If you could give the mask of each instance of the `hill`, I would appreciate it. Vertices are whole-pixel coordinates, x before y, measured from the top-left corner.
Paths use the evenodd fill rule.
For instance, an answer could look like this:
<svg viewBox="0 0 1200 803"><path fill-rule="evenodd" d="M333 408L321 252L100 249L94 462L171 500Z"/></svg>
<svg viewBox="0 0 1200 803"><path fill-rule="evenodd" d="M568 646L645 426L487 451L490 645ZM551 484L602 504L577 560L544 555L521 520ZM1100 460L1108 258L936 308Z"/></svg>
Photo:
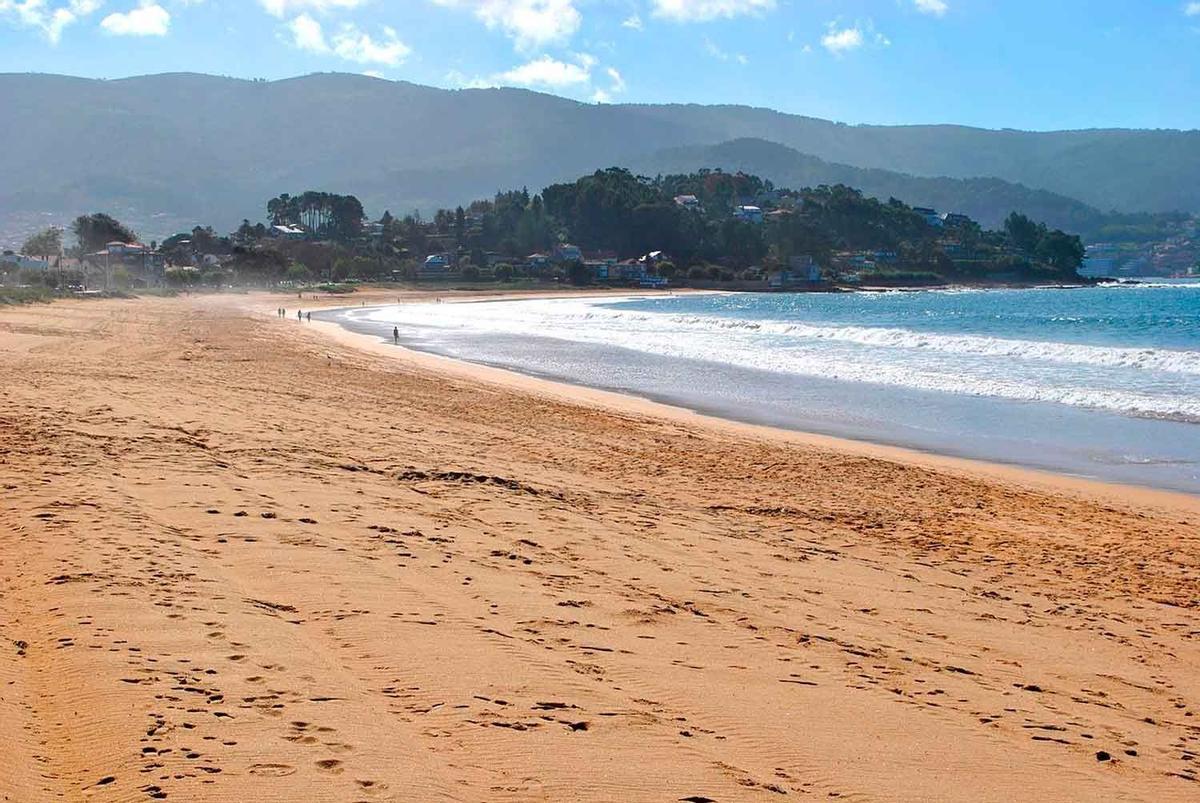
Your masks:
<svg viewBox="0 0 1200 803"><path fill-rule="evenodd" d="M1017 132L942 126L849 126L753 108L726 106L591 105L518 89L445 90L354 75L320 74L268 83L183 73L104 81L57 76L0 74L0 105L7 117L0 134L0 213L6 221L40 221L97 209L111 210L149 236L174 231L178 221L209 221L220 228L234 227L243 217L262 218L264 201L284 190L316 187L360 196L370 213L433 209L514 186L538 187L607 165L648 164L652 154L752 137L845 165L931 176L990 177L1067 195L1102 209L1200 211L1200 133L1167 131ZM880 187L893 179L877 176Z"/></svg>
<svg viewBox="0 0 1200 803"><path fill-rule="evenodd" d="M956 179L941 177L922 177L880 169L862 168L829 162L778 144L758 139L740 139L711 146L696 146L664 150L634 162L633 169L645 173L686 173L705 168L719 168L729 172L740 171L769 178L775 185L795 188L842 184L860 189L867 195L884 200L894 197L912 204L965 214L988 228L999 228L1006 216L1014 209L1054 227L1090 236L1119 217L1098 210L1073 198L993 178Z"/></svg>
<svg viewBox="0 0 1200 803"><path fill-rule="evenodd" d="M757 138L776 142L828 161L869 168L880 168L922 176L943 176L956 178L993 177L1073 197L1099 209L1132 212L1200 211L1200 131L1107 129L1041 132L981 129L955 125L855 126L761 109L733 106L664 105L639 107L645 115L721 134L720 139Z"/></svg>

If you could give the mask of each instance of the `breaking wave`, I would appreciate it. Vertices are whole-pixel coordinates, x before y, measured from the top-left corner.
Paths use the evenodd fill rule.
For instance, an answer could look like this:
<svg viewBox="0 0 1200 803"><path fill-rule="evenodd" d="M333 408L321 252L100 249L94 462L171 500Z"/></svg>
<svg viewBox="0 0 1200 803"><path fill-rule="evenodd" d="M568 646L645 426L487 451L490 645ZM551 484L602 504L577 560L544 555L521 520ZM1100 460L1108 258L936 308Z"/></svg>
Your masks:
<svg viewBox="0 0 1200 803"><path fill-rule="evenodd" d="M420 330L427 328L465 333L544 337L624 348L667 357L696 360L793 375L1034 402L1044 402L1200 423L1200 351L1096 345L923 331L899 327L825 324L767 318L759 319L661 311L627 310L613 298L505 301L465 304L405 305L364 312L367 317Z"/></svg>

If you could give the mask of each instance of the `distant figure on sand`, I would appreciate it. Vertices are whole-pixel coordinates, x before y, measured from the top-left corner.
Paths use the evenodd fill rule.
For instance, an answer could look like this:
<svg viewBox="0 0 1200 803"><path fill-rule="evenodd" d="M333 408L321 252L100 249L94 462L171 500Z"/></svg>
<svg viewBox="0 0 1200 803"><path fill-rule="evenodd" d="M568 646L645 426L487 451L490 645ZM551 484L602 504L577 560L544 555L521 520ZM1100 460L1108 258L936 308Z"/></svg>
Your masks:
<svg viewBox="0 0 1200 803"><path fill-rule="evenodd" d="M311 320L311 312L307 312L306 315L306 320L310 322Z"/></svg>
<svg viewBox="0 0 1200 803"><path fill-rule="evenodd" d="M398 327L394 327L393 332L393 337L394 343L398 344L399 334Z"/></svg>
<svg viewBox="0 0 1200 803"><path fill-rule="evenodd" d="M299 310L297 310L297 317L298 321L303 319L302 318L302 312Z"/></svg>

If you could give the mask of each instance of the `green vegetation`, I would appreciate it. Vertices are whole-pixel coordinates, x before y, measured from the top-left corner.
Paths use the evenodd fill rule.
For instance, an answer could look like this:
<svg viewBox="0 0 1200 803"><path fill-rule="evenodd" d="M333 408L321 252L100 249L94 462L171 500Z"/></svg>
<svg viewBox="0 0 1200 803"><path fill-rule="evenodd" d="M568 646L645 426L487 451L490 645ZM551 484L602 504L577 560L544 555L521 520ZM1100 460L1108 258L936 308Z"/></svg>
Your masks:
<svg viewBox="0 0 1200 803"><path fill-rule="evenodd" d="M1164 240L1178 233L1192 216L1180 212L1132 213L1105 211L1066 195L997 178L932 176L907 173L833 163L766 140L743 138L719 144L668 149L632 161L632 167L647 173L684 173L708 167L767 176L777 184L797 187L841 184L858 188L866 195L884 200L894 196L915 204L959 212L976 220L985 227L1002 227L1005 216L1015 210L1055 227L1078 233L1088 243L1151 242Z"/></svg>
<svg viewBox="0 0 1200 803"><path fill-rule="evenodd" d="M546 214L560 225L560 235L587 249L614 249L622 258L663 250L685 269L713 264L735 273L756 266L784 265L793 257L810 257L825 269L836 269L848 253L869 253L873 275L923 272L947 281L985 280L998 273L1033 280L1075 280L1084 255L1081 239L1014 213L1004 231L988 231L961 216L939 226L896 198L881 202L845 185L823 186L795 191L776 187L756 176L708 170L649 179L616 168L588 175L571 184L551 185L543 193ZM762 223L738 218L738 203L755 204L765 216ZM689 209L674 201L675 196L695 196L699 206ZM471 209L487 214L487 204L474 204ZM495 247L496 242L482 242L483 247Z"/></svg>
<svg viewBox="0 0 1200 803"><path fill-rule="evenodd" d="M323 192L308 191L297 197L284 194L267 202L267 209L272 225L302 226L308 231L322 237L341 238L354 235L358 230L365 215L362 204L353 196L346 196ZM238 234L246 234L241 228Z"/></svg>
<svg viewBox="0 0 1200 803"><path fill-rule="evenodd" d="M52 300L55 296L54 290L42 286L8 287L0 285L0 305L10 305L45 302Z"/></svg>
<svg viewBox="0 0 1200 803"><path fill-rule="evenodd" d="M82 254L102 250L110 242L132 243L137 241L136 233L109 215L99 212L78 217L71 226Z"/></svg>
<svg viewBox="0 0 1200 803"><path fill-rule="evenodd" d="M767 287L769 278L792 285L814 281L892 285L1076 281L1084 252L1080 238L1013 212L1000 230L987 230L963 215L939 216L891 197L884 202L842 184L791 190L749 174L707 170L649 178L611 167L531 194L527 189L505 191L454 209L441 209L428 222L415 213L398 218L386 211L378 221L365 221L361 203L353 196L315 191L272 197L264 206L271 226L246 220L227 237L204 225L168 237L157 250L112 249L99 258L86 256L113 241L133 243L134 232L103 212L79 217L73 226L84 265L75 275L59 270L18 277L22 283L65 289L84 285L92 270L90 285L133 290L145 286L187 289L289 285L328 293L349 292L361 281L436 280L472 283L547 280L575 284L722 283ZM55 231L31 237L31 246L47 254L56 251Z"/></svg>
<svg viewBox="0 0 1200 803"><path fill-rule="evenodd" d="M988 227L996 227L1012 209L1097 242L1105 238L1072 211L1072 203L1103 212L1200 212L1200 136L1196 132L1112 130L1034 132L987 130L958 126L857 126L739 106L584 104L540 93L503 89L460 92L347 75L320 74L285 81L255 82L200 75L165 75L106 81L17 73L0 76L0 106L20 111L20 124L0 128L0 214L8 221L41 212L68 213L82 208L115 210L139 232L181 227L185 221L208 220L224 233L235 229L244 216L259 220L258 205L283 189L280 177L308 175L337 178L336 190L352 189L368 210L430 210L524 184L538 188L604 165L622 164L648 175L690 172L705 166L750 172L791 187L847 184L884 201L892 195L912 203L964 212ZM740 148L678 161L671 151L698 143L728 142L751 137L858 173L821 172ZM921 184L920 177L945 177L940 186ZM1129 235L1141 224L1114 222ZM154 214L162 210L175 217L169 225ZM480 135L490 125L503 136Z"/></svg>
<svg viewBox="0 0 1200 803"><path fill-rule="evenodd" d="M48 261L53 258L61 255L63 249L62 240L62 231L57 228L49 228L31 236L25 241L21 252L27 255L40 257Z"/></svg>

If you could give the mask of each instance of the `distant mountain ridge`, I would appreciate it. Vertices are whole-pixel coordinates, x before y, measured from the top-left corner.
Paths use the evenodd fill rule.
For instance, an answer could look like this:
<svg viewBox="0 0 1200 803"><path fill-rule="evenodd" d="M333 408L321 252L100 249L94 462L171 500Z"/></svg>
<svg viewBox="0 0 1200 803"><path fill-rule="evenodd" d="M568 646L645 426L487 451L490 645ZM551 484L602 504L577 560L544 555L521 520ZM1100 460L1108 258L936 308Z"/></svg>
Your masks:
<svg viewBox="0 0 1200 803"><path fill-rule="evenodd" d="M1056 228L1091 235L1110 222L1113 217L1075 199L994 178L959 179L942 177L923 177L874 168L861 168L828 162L779 144L759 139L741 139L710 146L695 146L664 150L634 162L632 167L639 172L686 173L705 168L719 168L729 172L738 171L769 178L778 186L793 188L840 184L854 187L882 200L894 197L911 204L965 214L988 228L999 228L1009 212L1016 210Z"/></svg>
<svg viewBox="0 0 1200 803"><path fill-rule="evenodd" d="M105 81L48 75L0 75L0 107L7 123L0 129L0 216L33 218L109 209L142 229L171 231L179 220L205 221L226 230L244 218L261 219L265 201L276 194L315 188L358 195L372 214L454 205L513 186L534 189L612 165L630 165L646 172L666 172L713 147L712 157L764 162L756 172L782 185L805 175L840 174L919 204L916 191L969 211L972 193L1013 199L1060 212L1062 221L1090 215L1087 206L1128 211L1200 210L1200 132L1107 130L1040 133L983 130L952 126L850 126L766 110L734 106L592 105L519 89L446 90L347 74L320 74L270 83L183 73ZM936 186L917 179L934 176L1001 180Z"/></svg>

